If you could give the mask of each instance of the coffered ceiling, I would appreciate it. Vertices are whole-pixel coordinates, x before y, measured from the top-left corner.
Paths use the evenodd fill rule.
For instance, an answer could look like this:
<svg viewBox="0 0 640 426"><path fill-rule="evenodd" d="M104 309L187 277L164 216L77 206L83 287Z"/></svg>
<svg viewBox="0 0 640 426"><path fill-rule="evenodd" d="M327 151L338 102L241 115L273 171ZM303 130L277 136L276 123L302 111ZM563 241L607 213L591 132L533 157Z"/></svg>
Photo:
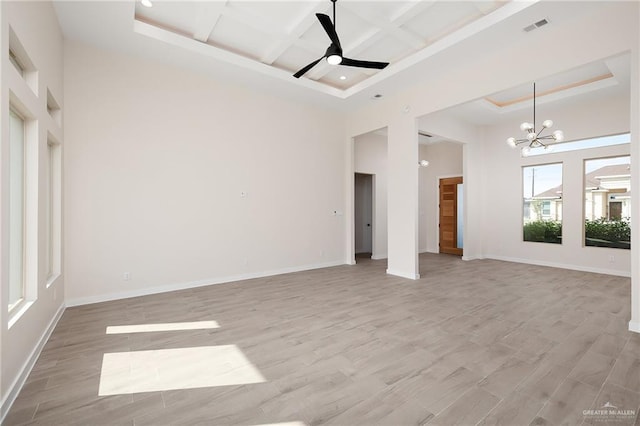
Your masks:
<svg viewBox="0 0 640 426"><path fill-rule="evenodd" d="M265 1L220 0L212 2L170 1L156 1L151 8L137 2L135 6L135 30L141 34L171 42L179 42L184 45L198 43L210 50L210 54L224 54L228 57L235 56L291 74L322 56L331 43L314 14L323 13L332 17L332 3L328 0L314 1ZM504 6L506 2L491 0L461 1L363 1L341 0L336 3L336 28L346 56L358 59L388 62L394 64L419 52ZM342 90L349 89L379 73L389 72L342 66L334 66L323 60L303 77L327 86Z"/></svg>

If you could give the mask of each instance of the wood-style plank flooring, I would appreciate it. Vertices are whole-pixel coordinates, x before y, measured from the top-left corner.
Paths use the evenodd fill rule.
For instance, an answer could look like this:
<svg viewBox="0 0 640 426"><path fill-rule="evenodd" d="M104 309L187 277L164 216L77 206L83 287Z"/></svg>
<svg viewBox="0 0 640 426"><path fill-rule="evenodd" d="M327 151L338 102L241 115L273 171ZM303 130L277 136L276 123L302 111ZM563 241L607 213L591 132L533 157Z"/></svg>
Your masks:
<svg viewBox="0 0 640 426"><path fill-rule="evenodd" d="M385 275L386 262L366 260L356 265L323 269L71 308L65 312L8 415L5 424L88 425L106 424L145 425L183 424L252 425L280 423L354 425L458 425L636 424L640 405L640 335L627 331L630 314L630 280L626 278L488 260L464 261L455 256L426 254L420 256L422 280L413 281ZM98 396L103 358L106 353L201 347L234 344L265 379L259 383ZM105 334L107 326L202 321L215 320L220 327L211 329L119 334ZM588 410L612 410L617 407L616 414L589 414Z"/></svg>

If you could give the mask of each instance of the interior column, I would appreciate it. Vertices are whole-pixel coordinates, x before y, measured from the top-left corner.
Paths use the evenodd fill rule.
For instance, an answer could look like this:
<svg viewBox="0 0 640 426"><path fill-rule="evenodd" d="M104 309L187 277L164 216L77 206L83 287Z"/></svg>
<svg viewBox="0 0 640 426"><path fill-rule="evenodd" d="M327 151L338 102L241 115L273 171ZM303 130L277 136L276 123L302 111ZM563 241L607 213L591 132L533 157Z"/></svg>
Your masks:
<svg viewBox="0 0 640 426"><path fill-rule="evenodd" d="M388 128L388 258L387 274L413 279L420 278L419 272L418 249L418 220L419 216L418 205L418 130L416 120L411 114L408 107L404 107L392 121Z"/></svg>

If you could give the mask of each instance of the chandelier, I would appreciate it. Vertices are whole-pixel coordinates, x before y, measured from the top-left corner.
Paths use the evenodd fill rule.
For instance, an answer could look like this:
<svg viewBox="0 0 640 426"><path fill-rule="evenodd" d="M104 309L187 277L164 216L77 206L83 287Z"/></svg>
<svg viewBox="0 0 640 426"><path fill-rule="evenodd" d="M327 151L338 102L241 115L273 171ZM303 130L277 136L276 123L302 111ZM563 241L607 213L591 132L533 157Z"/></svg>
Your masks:
<svg viewBox="0 0 640 426"><path fill-rule="evenodd" d="M513 137L507 138L507 144L513 148L525 144L522 148L522 154L525 156L529 154L531 148L543 147L546 150L551 150L552 146L548 144L551 142L561 142L564 138L564 133L560 130L555 130L552 134L542 135L543 131L553 126L553 120L547 120L543 121L542 128L536 132L536 86L534 81L533 88L533 123L524 122L520 125L520 129L526 133L526 137L521 139L517 139Z"/></svg>

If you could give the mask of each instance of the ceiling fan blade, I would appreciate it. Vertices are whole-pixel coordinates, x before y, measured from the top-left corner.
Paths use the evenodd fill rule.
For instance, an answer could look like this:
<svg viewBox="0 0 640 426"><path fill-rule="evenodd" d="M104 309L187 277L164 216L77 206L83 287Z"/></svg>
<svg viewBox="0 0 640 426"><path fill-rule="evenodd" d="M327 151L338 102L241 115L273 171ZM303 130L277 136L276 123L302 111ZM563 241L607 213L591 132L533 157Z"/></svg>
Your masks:
<svg viewBox="0 0 640 426"><path fill-rule="evenodd" d="M323 59L323 57L322 57L318 59L309 64L303 68L301 69L293 75L295 78L299 78L307 72L316 65L319 61Z"/></svg>
<svg viewBox="0 0 640 426"><path fill-rule="evenodd" d="M362 61L343 57L340 65L364 68L380 69L384 69L390 63L384 62Z"/></svg>
<svg viewBox="0 0 640 426"><path fill-rule="evenodd" d="M335 44L341 50L341 45L333 24L330 17L326 14L316 13L317 17L333 44Z"/></svg>

